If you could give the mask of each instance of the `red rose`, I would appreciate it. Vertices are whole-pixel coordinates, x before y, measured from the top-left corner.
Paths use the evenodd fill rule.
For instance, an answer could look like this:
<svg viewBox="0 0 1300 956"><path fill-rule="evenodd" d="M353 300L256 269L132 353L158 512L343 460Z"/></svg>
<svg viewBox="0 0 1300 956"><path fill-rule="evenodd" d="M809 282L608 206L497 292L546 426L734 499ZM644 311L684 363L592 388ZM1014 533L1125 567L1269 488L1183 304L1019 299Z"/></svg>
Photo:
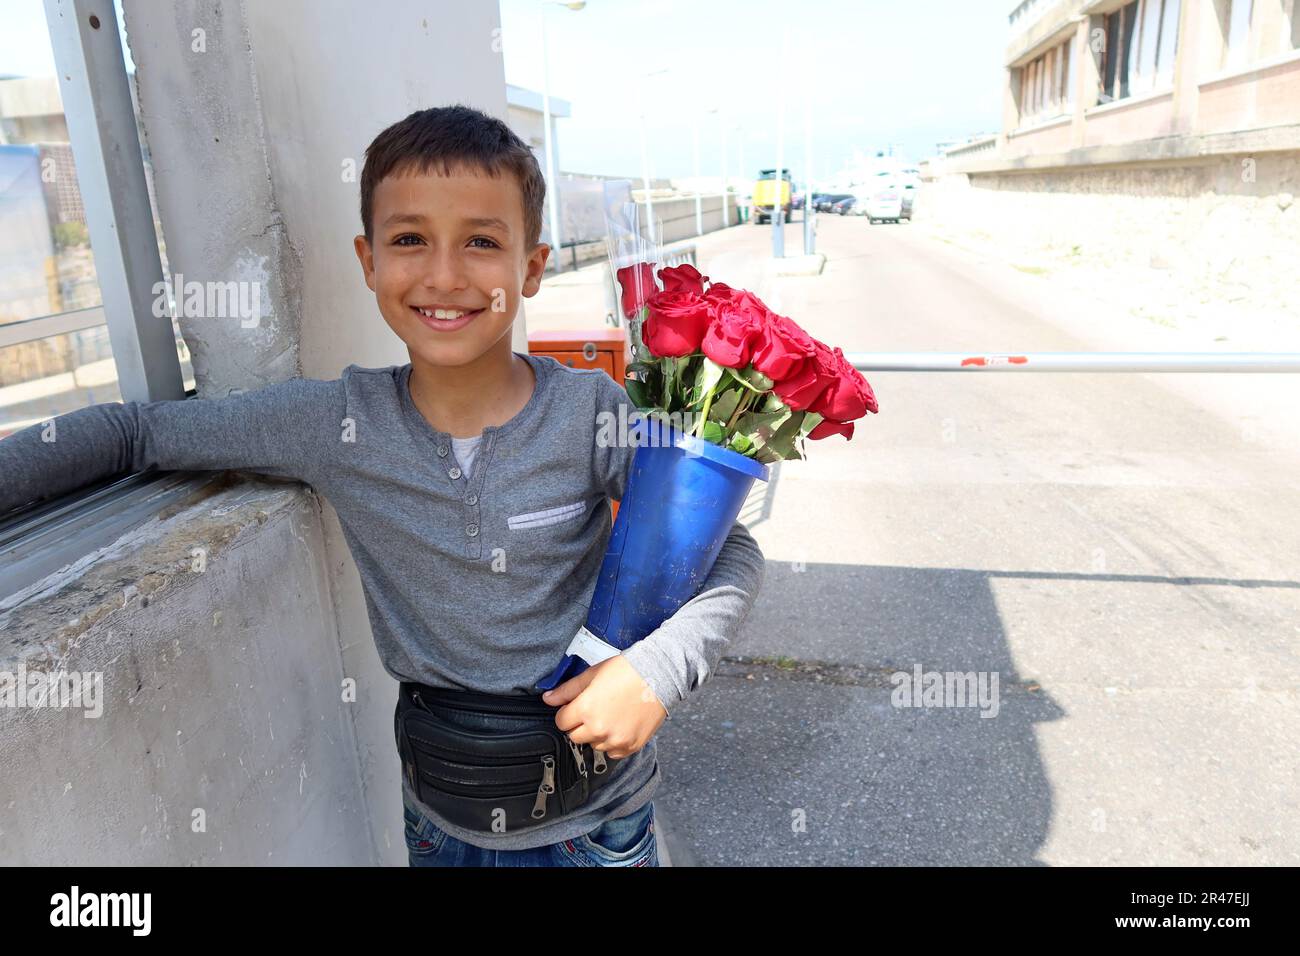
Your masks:
<svg viewBox="0 0 1300 956"><path fill-rule="evenodd" d="M848 422L862 417L870 411L877 412L878 408L873 392L863 376L845 359L840 348L833 349L835 376L816 402L809 406L810 410L838 422Z"/></svg>
<svg viewBox="0 0 1300 956"><path fill-rule="evenodd" d="M691 264L687 263L679 266L662 268L658 273L664 292L689 292L699 295L704 293L704 282L708 281L708 277L701 274Z"/></svg>
<svg viewBox="0 0 1300 956"><path fill-rule="evenodd" d="M822 419L806 436L811 440L818 440L834 434L843 434L847 440L851 440L854 430L854 424L850 422L839 422L829 419Z"/></svg>
<svg viewBox="0 0 1300 956"><path fill-rule="evenodd" d="M713 318L699 346L711 360L724 367L743 368L750 364L754 347L760 343L768 313L763 303L747 291L741 290L724 299L721 295L704 299L712 306Z"/></svg>
<svg viewBox="0 0 1300 956"><path fill-rule="evenodd" d="M804 365L807 359L815 354L813 339L789 318L769 313L762 337L754 349L752 363L756 369L776 381L780 381L799 371Z"/></svg>
<svg viewBox="0 0 1300 956"><path fill-rule="evenodd" d="M632 266L617 269L617 280L622 290L621 305L625 317L630 319L635 316L646 300L658 290L654 278L654 265L648 262L642 262Z"/></svg>
<svg viewBox="0 0 1300 956"><path fill-rule="evenodd" d="M641 329L642 340L648 349L658 357L679 357L698 352L712 316L712 305L701 296L690 292L664 291L653 294L647 301L648 315Z"/></svg>
<svg viewBox="0 0 1300 956"><path fill-rule="evenodd" d="M737 291L724 283L720 282L713 282L704 294L705 298L718 302L724 301L728 301L738 295Z"/></svg>
<svg viewBox="0 0 1300 956"><path fill-rule="evenodd" d="M836 357L829 347L813 338L814 353L788 376L774 384L773 391L785 404L796 411L808 409L819 400L825 390L838 377L839 371Z"/></svg>

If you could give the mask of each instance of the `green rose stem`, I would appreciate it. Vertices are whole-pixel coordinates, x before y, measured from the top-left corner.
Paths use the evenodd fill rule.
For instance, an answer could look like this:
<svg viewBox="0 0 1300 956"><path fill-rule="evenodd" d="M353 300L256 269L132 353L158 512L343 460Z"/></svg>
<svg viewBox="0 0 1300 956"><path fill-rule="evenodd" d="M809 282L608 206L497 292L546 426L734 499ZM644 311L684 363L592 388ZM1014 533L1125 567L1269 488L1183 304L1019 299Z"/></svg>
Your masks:
<svg viewBox="0 0 1300 956"><path fill-rule="evenodd" d="M726 427L729 432L740 416L747 408L756 393L746 389L744 394L738 403Z"/></svg>
<svg viewBox="0 0 1300 956"><path fill-rule="evenodd" d="M710 389L706 396L700 419L694 430L694 433L698 438L702 433L703 428L708 416L711 404L715 396L716 390L716 386L715 389Z"/></svg>

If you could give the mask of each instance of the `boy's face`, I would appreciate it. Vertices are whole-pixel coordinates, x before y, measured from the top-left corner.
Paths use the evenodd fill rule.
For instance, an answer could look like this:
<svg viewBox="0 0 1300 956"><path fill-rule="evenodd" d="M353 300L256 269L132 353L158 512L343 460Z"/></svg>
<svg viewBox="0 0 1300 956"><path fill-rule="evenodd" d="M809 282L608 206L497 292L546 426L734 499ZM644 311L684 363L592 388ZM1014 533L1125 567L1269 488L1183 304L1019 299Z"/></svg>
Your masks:
<svg viewBox="0 0 1300 956"><path fill-rule="evenodd" d="M515 178L507 173L496 179L474 170L457 170L445 177L432 169L427 175L411 170L386 177L376 185L373 196L373 244L360 235L353 242L369 288L374 291L384 319L407 346L413 360L437 366L459 366L474 362L508 336L521 298L536 295L550 250L545 243L525 248L522 190ZM435 309L452 309L474 314L454 320L436 318Z"/></svg>

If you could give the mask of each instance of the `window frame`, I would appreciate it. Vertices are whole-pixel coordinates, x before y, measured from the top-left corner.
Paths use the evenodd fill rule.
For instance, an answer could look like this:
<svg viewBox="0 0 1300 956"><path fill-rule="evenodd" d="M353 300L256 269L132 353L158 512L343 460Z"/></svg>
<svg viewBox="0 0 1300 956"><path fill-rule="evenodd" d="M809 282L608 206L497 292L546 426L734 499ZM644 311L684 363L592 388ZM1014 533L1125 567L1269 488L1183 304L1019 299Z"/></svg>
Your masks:
<svg viewBox="0 0 1300 956"><path fill-rule="evenodd" d="M121 400L145 402L186 397L169 303L161 318L154 318L154 289L163 284L163 273L114 0L43 0L71 148L74 155L101 298L100 307L39 317L5 326L0 343L14 345L103 324L107 325Z"/></svg>

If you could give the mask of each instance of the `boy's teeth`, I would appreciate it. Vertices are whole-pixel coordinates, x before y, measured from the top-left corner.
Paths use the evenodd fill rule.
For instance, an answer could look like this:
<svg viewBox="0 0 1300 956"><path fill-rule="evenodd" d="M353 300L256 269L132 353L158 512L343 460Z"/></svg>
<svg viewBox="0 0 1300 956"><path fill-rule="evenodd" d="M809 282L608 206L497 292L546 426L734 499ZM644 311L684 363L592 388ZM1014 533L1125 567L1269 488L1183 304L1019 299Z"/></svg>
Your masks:
<svg viewBox="0 0 1300 956"><path fill-rule="evenodd" d="M468 313L458 310L447 310L439 309L431 310L420 308L419 310L427 317L448 320L457 319Z"/></svg>

